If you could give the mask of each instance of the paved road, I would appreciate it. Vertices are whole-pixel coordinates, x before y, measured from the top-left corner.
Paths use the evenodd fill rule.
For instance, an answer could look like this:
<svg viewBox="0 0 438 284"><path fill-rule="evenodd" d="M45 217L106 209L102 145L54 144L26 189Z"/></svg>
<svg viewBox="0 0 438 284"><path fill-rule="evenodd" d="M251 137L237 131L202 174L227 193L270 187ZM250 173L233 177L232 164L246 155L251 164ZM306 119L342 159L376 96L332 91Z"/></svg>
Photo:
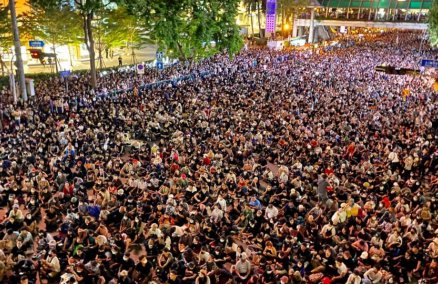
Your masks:
<svg viewBox="0 0 438 284"><path fill-rule="evenodd" d="M135 60L138 64L138 62L147 61L155 59L156 51L157 47L152 45L144 48L135 52ZM39 65L32 65L27 67L26 73L53 73L55 69L54 64L53 66L37 64ZM74 62L73 70L85 70L89 69L89 58L84 58ZM115 54L113 58L103 59L103 68L118 66L118 60L119 54ZM134 64L132 55L128 52L122 54L122 61L123 65ZM96 67L99 68L99 60L96 60Z"/></svg>

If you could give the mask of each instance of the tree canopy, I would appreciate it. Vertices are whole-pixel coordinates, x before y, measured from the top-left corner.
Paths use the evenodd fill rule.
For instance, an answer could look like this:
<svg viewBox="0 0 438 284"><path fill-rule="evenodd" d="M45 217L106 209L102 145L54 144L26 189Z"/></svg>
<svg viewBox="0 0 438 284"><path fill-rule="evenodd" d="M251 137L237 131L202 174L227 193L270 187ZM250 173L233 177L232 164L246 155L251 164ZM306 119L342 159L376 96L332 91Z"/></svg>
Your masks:
<svg viewBox="0 0 438 284"><path fill-rule="evenodd" d="M150 38L156 42L161 49L165 50L169 53L173 53L184 60L189 59L198 59L222 51L227 50L231 55L240 50L242 44L242 40L239 33L239 29L235 22L239 0L135 0L133 1L123 1L131 8L130 10L135 15L145 21L150 34Z"/></svg>
<svg viewBox="0 0 438 284"><path fill-rule="evenodd" d="M84 36L83 33L83 29L81 23L81 17L68 5L43 7L36 1L30 0L31 10L24 15L22 22L22 29L26 31L34 37L49 42L54 45L59 45L78 44L83 41Z"/></svg>
<svg viewBox="0 0 438 284"><path fill-rule="evenodd" d="M104 49L107 48L115 48L127 46L134 47L140 47L144 44L150 42L145 24L143 20L134 16L134 15L128 13L127 8L122 6L115 9L102 9L96 14L96 18L94 28L97 37Z"/></svg>
<svg viewBox="0 0 438 284"><path fill-rule="evenodd" d="M8 6L2 6L0 3L0 53L5 49L11 48L13 45L13 36L11 32L11 23L9 15L9 10Z"/></svg>

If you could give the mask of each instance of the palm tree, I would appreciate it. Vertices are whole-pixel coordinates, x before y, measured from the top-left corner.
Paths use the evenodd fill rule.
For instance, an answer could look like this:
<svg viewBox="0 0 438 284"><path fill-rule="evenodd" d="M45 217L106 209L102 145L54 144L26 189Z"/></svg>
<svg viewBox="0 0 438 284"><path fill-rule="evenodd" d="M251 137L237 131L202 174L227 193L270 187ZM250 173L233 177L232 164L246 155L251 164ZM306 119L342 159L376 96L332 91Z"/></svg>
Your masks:
<svg viewBox="0 0 438 284"><path fill-rule="evenodd" d="M251 29L251 36L255 35L254 34L254 25L252 16L253 6L254 0L244 0L243 3L243 4L246 9L247 13L247 17L250 21Z"/></svg>
<svg viewBox="0 0 438 284"><path fill-rule="evenodd" d="M257 4L258 0L243 0L243 4L246 9L248 13L248 18L250 19L251 29L251 35L254 36L254 24L252 15L254 4L257 8ZM259 23L259 27L260 29L260 25Z"/></svg>
<svg viewBox="0 0 438 284"><path fill-rule="evenodd" d="M257 10L258 24L259 30L259 34L260 38L263 38L263 33L261 27L261 8L263 5L264 2L266 6L266 0L256 0Z"/></svg>

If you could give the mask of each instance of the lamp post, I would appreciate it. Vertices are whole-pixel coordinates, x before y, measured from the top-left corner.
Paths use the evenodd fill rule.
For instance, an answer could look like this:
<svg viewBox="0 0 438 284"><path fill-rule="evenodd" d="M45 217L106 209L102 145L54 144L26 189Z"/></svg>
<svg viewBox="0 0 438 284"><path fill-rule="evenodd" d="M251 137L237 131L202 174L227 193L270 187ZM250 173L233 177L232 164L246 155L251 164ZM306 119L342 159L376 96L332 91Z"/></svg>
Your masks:
<svg viewBox="0 0 438 284"><path fill-rule="evenodd" d="M11 23L14 40L15 51L17 66L17 70L20 88L23 101L26 102L27 100L27 92L25 82L25 77L22 58L21 53L21 48L18 27L17 22L17 18L16 13L15 4L14 0L9 0L9 6L11 14Z"/></svg>
<svg viewBox="0 0 438 284"><path fill-rule="evenodd" d="M15 105L17 102L16 85L14 72L13 65L14 57L17 55L13 54L11 59L10 66L10 71L9 78L11 93L13 96L13 101Z"/></svg>
<svg viewBox="0 0 438 284"><path fill-rule="evenodd" d="M283 29L285 34L282 36L287 37L290 35L290 25L287 23L286 22L283 26Z"/></svg>

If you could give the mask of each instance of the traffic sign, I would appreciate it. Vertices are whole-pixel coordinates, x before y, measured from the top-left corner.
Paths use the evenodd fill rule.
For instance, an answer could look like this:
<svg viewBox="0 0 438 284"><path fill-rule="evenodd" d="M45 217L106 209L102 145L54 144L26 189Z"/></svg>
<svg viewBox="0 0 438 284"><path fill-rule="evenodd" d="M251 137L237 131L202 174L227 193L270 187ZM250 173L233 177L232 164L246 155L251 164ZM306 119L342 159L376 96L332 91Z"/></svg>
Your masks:
<svg viewBox="0 0 438 284"><path fill-rule="evenodd" d="M163 59L164 53L160 51L156 53L156 57L157 61L160 61L160 63Z"/></svg>
<svg viewBox="0 0 438 284"><path fill-rule="evenodd" d="M164 65L163 62L157 62L157 66L156 64L158 70L163 70L164 69Z"/></svg>
<svg viewBox="0 0 438 284"><path fill-rule="evenodd" d="M421 66L424 67L434 68L438 68L438 60L431 60L423 59L421 62Z"/></svg>
<svg viewBox="0 0 438 284"><path fill-rule="evenodd" d="M69 70L64 70L66 71L61 71L60 73L60 77L62 78L66 78L70 76L71 75L71 71Z"/></svg>
<svg viewBox="0 0 438 284"><path fill-rule="evenodd" d="M45 46L43 45L45 45L43 41L37 40L31 40L33 41L29 41L29 46L32 47L41 48Z"/></svg>
<svg viewBox="0 0 438 284"><path fill-rule="evenodd" d="M138 64L137 67L137 74L144 74L144 65L142 64Z"/></svg>

